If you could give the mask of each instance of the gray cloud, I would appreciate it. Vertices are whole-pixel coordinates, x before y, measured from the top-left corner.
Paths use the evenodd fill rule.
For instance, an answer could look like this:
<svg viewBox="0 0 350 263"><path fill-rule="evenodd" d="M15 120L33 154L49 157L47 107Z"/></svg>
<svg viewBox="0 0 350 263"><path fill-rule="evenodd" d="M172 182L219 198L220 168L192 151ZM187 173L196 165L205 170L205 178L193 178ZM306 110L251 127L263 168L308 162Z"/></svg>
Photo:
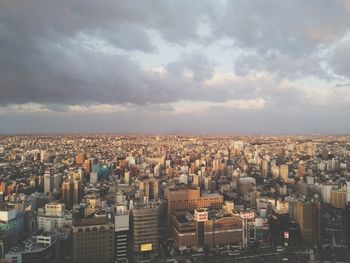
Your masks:
<svg viewBox="0 0 350 263"><path fill-rule="evenodd" d="M146 115L155 111L172 112L172 104L180 101L223 102L230 100L249 100L262 99L267 102L266 107L257 118L248 114L246 118L254 122L267 118L266 123L273 124L276 111L296 117L310 111L305 118L317 118L319 111L314 111L313 105L321 105L333 109L331 104L324 103L330 98L335 102L338 98L348 96L347 85L337 90L332 88L339 76L344 77L344 83L349 83L350 71L348 60L350 55L349 42L344 37L350 28L350 10L346 1L311 0L306 2L299 0L290 2L254 0L224 1L217 2L208 0L178 1L120 1L108 0L103 3L91 0L75 1L5 0L0 2L0 108L7 105L33 103L42 104L57 114L45 113L45 117L31 117L38 122L53 116L58 120L65 119L60 114L73 105L85 107L90 105L109 104L133 105L130 112L122 114L133 116L139 111ZM146 68L135 58L137 53L157 55L161 45L151 35L158 35L170 50L180 50L178 57L158 66L167 72L158 73ZM207 46L216 46L218 39L231 43L233 67L230 72L223 72L233 75L227 79L220 75L220 58L206 51ZM311 100L312 91L294 82L304 78L313 78L329 86L318 92L320 100ZM224 122L222 109L213 109L212 122ZM192 122L176 121L177 116L172 116L174 123L186 125ZM342 107L346 108L348 100L343 99ZM262 71L266 78L257 77ZM4 114L0 118L10 121ZM163 123L162 116L156 122ZM242 119L235 115L237 122Z"/></svg>

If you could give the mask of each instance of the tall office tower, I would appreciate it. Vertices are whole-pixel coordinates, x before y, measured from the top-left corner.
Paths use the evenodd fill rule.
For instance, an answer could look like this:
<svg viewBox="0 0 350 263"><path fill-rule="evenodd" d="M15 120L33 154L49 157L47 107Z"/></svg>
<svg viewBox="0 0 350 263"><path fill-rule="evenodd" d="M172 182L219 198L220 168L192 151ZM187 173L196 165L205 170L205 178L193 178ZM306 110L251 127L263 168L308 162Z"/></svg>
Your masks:
<svg viewBox="0 0 350 263"><path fill-rule="evenodd" d="M323 148L322 153L322 159L324 160L328 160L328 156L329 158L328 153L328 152L327 148Z"/></svg>
<svg viewBox="0 0 350 263"><path fill-rule="evenodd" d="M51 193L54 187L54 177L51 171L52 170L46 170L44 176L44 193Z"/></svg>
<svg viewBox="0 0 350 263"><path fill-rule="evenodd" d="M158 180L154 178L153 179L150 183L150 198L154 200L158 199L158 195L159 189Z"/></svg>
<svg viewBox="0 0 350 263"><path fill-rule="evenodd" d="M84 168L87 173L93 172L92 171L93 165L95 164L95 160L94 158L90 158L84 161Z"/></svg>
<svg viewBox="0 0 350 263"><path fill-rule="evenodd" d="M286 181L288 181L289 168L288 165L280 165L280 177Z"/></svg>
<svg viewBox="0 0 350 263"><path fill-rule="evenodd" d="M132 250L131 252L136 262L144 260L151 260L156 258L158 253L159 243L159 207L157 203L152 202L147 205L141 204L136 205L131 211L131 218L132 240Z"/></svg>
<svg viewBox="0 0 350 263"><path fill-rule="evenodd" d="M114 224L105 218L84 218L72 227L73 263L93 263L97 262L102 263L110 263L114 261Z"/></svg>
<svg viewBox="0 0 350 263"><path fill-rule="evenodd" d="M261 162L261 175L263 178L267 178L268 174L268 161L265 159L264 158Z"/></svg>
<svg viewBox="0 0 350 263"><path fill-rule="evenodd" d="M74 183L71 181L64 181L62 185L62 198L65 204L67 209L72 209L74 202Z"/></svg>
<svg viewBox="0 0 350 263"><path fill-rule="evenodd" d="M117 209L115 219L115 261L116 263L123 262L128 262L128 257L129 253L128 252L130 236L129 219L129 212L126 207L125 205L117 205Z"/></svg>
<svg viewBox="0 0 350 263"><path fill-rule="evenodd" d="M214 159L213 162L213 171L217 171L215 172L219 171L219 168L220 160L216 159Z"/></svg>
<svg viewBox="0 0 350 263"><path fill-rule="evenodd" d="M329 183L325 183L327 184L322 184L318 187L320 188L320 192L323 203L325 203L329 204L331 200L331 192L334 185Z"/></svg>
<svg viewBox="0 0 350 263"><path fill-rule="evenodd" d="M306 244L313 245L320 240L320 201L310 201L298 200L296 207L296 220L299 225L302 239Z"/></svg>
<svg viewBox="0 0 350 263"><path fill-rule="evenodd" d="M144 197L148 197L149 199L150 193L150 182L147 180L143 181L140 181L139 184L139 188L140 200L143 200Z"/></svg>
<svg viewBox="0 0 350 263"><path fill-rule="evenodd" d="M65 204L67 209L72 209L73 205L77 203L80 203L83 193L83 189L82 184L80 181L76 180L75 181L67 180L69 181L65 181L62 186L62 198Z"/></svg>
<svg viewBox="0 0 350 263"><path fill-rule="evenodd" d="M81 165L84 164L84 163L86 159L87 158L85 153L81 152L79 152L76 157L76 163L77 165Z"/></svg>
<svg viewBox="0 0 350 263"><path fill-rule="evenodd" d="M62 183L62 175L61 173L57 173L55 174L54 175L54 188L58 190L59 189L61 189Z"/></svg>
<svg viewBox="0 0 350 263"><path fill-rule="evenodd" d="M74 203L72 204L80 203L81 199L82 199L83 191L83 187L81 181L75 180L74 183L74 190L73 201Z"/></svg>
<svg viewBox="0 0 350 263"><path fill-rule="evenodd" d="M343 209L346 208L347 202L347 193L345 188L340 188L342 189L332 189L331 192L330 202L332 206L339 209Z"/></svg>

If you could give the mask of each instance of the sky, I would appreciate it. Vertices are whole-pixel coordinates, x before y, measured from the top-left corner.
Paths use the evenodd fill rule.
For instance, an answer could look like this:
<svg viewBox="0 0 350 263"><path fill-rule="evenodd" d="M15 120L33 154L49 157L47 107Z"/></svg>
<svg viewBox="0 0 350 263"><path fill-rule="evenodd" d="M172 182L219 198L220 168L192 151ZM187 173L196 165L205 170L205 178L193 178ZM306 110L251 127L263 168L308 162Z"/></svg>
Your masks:
<svg viewBox="0 0 350 263"><path fill-rule="evenodd" d="M0 5L0 134L27 133L211 133L308 134L313 133L350 134L350 0L295 0L291 1L269 0L236 0L232 1L194 0L154 0L150 1L128 0L81 0L77 1L17 0L1 0Z"/></svg>

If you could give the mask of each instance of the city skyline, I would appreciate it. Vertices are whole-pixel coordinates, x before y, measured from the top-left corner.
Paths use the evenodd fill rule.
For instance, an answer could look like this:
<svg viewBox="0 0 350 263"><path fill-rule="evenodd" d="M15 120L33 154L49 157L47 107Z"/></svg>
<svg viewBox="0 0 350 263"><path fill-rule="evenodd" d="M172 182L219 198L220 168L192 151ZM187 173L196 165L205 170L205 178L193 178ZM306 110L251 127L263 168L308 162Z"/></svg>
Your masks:
<svg viewBox="0 0 350 263"><path fill-rule="evenodd" d="M93 1L65 2L55 3L44 1L5 1L0 2L0 134L52 133L116 133L139 134L147 133L244 134L350 134L350 123L346 121L350 113L350 69L347 62L350 57L350 4L347 0L329 1L295 1L288 3L277 1L154 1L148 3L141 1L108 1L102 5Z"/></svg>

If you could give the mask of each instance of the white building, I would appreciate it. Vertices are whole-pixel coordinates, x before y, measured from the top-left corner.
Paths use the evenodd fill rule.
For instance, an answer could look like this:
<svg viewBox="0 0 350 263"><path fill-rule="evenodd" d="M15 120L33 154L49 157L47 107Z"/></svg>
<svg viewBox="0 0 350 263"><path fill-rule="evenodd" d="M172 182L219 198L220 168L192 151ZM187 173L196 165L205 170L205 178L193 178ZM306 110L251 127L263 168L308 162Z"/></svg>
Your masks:
<svg viewBox="0 0 350 263"><path fill-rule="evenodd" d="M55 230L61 230L63 227L72 225L72 215L70 214L66 214L65 211L65 205L63 204L46 204L45 206L45 210L41 209L38 210L39 214L37 218L37 226L38 230L42 230L46 232L51 232Z"/></svg>

